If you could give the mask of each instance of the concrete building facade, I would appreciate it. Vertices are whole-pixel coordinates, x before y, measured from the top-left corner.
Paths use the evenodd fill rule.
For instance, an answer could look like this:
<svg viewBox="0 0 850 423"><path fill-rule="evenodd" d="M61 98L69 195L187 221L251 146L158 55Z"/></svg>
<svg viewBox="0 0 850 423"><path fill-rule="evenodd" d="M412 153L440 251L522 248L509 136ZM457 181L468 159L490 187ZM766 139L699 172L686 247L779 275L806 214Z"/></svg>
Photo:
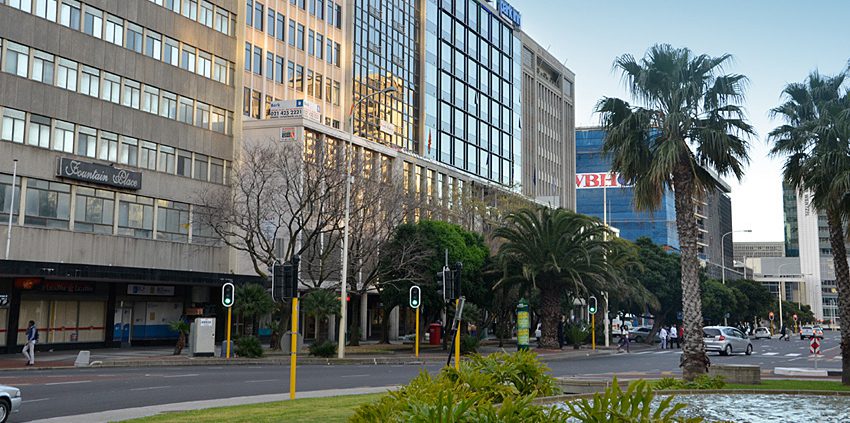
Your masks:
<svg viewBox="0 0 850 423"><path fill-rule="evenodd" d="M11 243L7 260L0 262L0 293L8 295L8 307L0 309L0 349L19 350L28 320L36 320L41 333L40 345L45 348L115 345L123 343L170 342L177 334L167 329L170 321L195 316L215 316L221 279L232 279L229 254L206 229L193 220L195 195L226 183L241 122L233 117L239 106L236 91L242 80L235 67L238 59L236 22L242 2L233 0L166 2L159 0L108 1L98 0L24 0L0 2L0 193L0 236L6 239L8 212L12 210ZM17 177L13 180L13 159L17 159Z"/></svg>

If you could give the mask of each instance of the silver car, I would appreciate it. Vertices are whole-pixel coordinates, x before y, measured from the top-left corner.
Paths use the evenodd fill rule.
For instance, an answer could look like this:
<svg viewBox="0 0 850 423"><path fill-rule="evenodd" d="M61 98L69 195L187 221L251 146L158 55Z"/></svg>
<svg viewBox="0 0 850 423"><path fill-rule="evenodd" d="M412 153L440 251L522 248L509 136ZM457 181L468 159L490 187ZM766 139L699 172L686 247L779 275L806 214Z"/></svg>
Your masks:
<svg viewBox="0 0 850 423"><path fill-rule="evenodd" d="M706 351L715 351L722 355L728 355L743 352L747 355L751 355L753 350L752 342L739 330L733 327L717 326L710 326L703 328Z"/></svg>
<svg viewBox="0 0 850 423"><path fill-rule="evenodd" d="M0 385L0 423L4 423L7 421L10 414L19 412L21 407L22 399L20 389L13 387L4 385Z"/></svg>

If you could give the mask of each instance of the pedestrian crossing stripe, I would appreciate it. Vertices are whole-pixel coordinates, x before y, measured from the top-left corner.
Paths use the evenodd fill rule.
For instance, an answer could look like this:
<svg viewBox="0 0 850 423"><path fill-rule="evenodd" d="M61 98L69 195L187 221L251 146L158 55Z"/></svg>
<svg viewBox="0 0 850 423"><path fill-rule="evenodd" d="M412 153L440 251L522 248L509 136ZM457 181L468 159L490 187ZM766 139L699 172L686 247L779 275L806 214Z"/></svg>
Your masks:
<svg viewBox="0 0 850 423"><path fill-rule="evenodd" d="M786 357L797 357L801 355L798 353L788 353L790 354L785 354Z"/></svg>
<svg viewBox="0 0 850 423"><path fill-rule="evenodd" d="M763 355L768 356L774 356L780 354L776 352L766 352L768 353L764 353Z"/></svg>

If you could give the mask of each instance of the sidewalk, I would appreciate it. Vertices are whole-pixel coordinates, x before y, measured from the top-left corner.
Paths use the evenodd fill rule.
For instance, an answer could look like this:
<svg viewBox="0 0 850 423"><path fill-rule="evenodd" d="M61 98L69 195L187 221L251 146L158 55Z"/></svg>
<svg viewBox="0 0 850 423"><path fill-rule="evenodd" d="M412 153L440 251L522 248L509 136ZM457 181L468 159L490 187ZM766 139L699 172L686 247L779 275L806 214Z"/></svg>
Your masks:
<svg viewBox="0 0 850 423"><path fill-rule="evenodd" d="M190 357L188 348L184 350L182 355L173 356L173 347L140 347L101 349L90 350L92 367L151 367L174 366L236 365L290 365L290 353L266 350L264 357L255 359L247 358L232 358L228 360L219 357L219 346L216 346L216 357ZM346 346L346 359L312 357L305 349L298 354L298 363L304 365L314 364L331 365L412 365L445 363L449 353L440 346L420 345L420 355L417 359L413 353L413 345L405 344L381 344L361 342L361 347ZM24 357L20 354L10 354L0 355L0 370L37 370L67 368L73 368L79 350L65 350L49 352L37 352L36 357L36 366L26 368ZM558 361L617 354L615 346L609 347L597 346L597 350L591 350L588 345L577 350L567 346L562 350L547 350L531 348L544 362ZM479 349L479 354L486 355L499 351L511 352L516 351L515 343L511 344L506 343L502 349L494 343L486 342ZM632 347L633 351L643 350L640 347Z"/></svg>

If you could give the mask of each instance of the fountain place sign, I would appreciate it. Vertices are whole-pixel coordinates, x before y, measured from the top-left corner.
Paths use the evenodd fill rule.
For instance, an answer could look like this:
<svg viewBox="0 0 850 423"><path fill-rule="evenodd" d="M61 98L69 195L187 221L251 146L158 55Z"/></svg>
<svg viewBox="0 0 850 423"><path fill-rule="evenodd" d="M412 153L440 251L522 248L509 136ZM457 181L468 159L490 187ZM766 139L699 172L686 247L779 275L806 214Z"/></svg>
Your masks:
<svg viewBox="0 0 850 423"><path fill-rule="evenodd" d="M58 161L57 176L96 184L107 185L113 187L132 190L141 190L142 176L141 172L135 172L117 168L111 166L88 162L82 162L74 159L62 157Z"/></svg>

